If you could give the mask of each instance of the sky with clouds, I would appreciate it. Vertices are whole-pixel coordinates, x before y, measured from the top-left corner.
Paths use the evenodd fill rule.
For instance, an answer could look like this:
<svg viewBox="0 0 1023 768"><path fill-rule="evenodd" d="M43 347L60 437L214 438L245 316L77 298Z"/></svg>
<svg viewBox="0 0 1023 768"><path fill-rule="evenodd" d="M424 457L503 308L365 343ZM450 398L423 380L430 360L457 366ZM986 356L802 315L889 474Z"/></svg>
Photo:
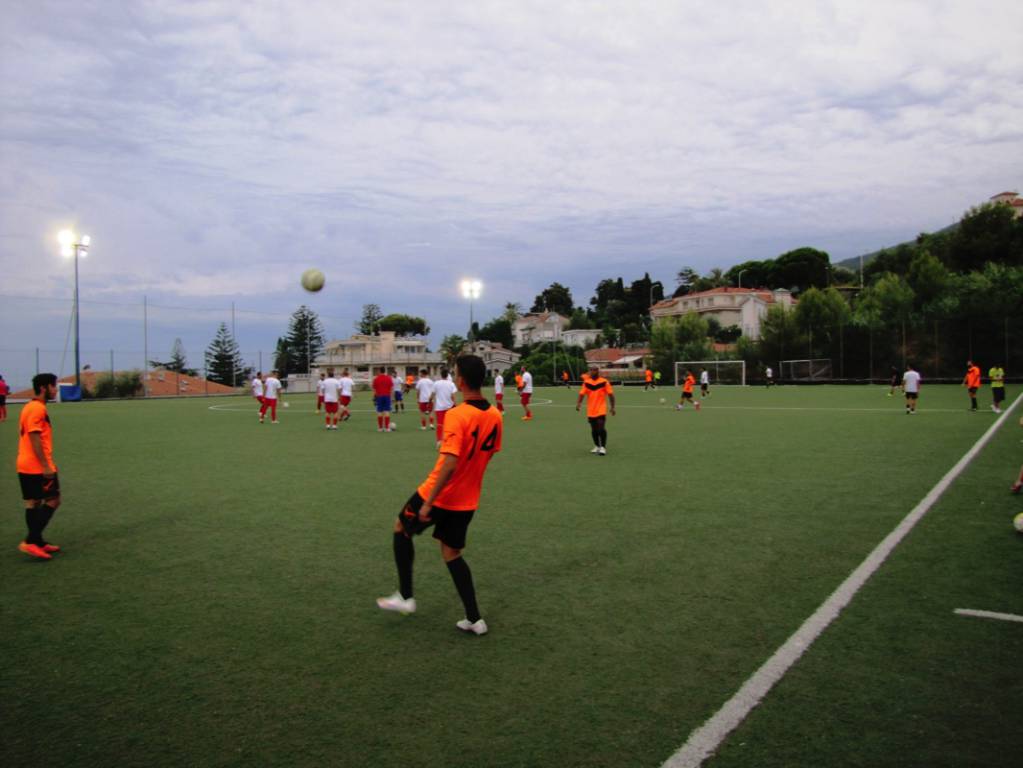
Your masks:
<svg viewBox="0 0 1023 768"><path fill-rule="evenodd" d="M496 316L508 300L526 304L552 280L567 284L584 305L600 278L649 274L670 284L682 265L704 271L809 245L829 251L834 262L946 226L971 206L1023 182L1023 5L991 2L560 2L151 2L8 0L0 33L0 275L0 359L36 346L60 350L66 337L72 270L59 254L54 232L69 224L93 236L92 254L81 264L83 349L141 350L141 296L152 304L151 357L181 335L194 363L234 301L239 339L245 351L270 350L293 309L305 300L324 317L329 336L348 336L364 302L428 318L434 337L467 329L468 309L456 290L462 276L479 277L486 284L476 318ZM315 297L302 293L297 278L310 265L327 273L327 288Z"/></svg>

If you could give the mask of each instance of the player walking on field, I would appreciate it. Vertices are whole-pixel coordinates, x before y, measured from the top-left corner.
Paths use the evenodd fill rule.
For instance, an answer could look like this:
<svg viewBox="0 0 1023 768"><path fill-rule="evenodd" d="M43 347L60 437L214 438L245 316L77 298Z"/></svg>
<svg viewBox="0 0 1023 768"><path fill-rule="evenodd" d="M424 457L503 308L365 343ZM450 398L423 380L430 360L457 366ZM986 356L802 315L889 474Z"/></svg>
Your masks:
<svg viewBox="0 0 1023 768"><path fill-rule="evenodd" d="M324 382L326 377L324 373L320 373L320 378L317 384L317 414L321 411L325 401L324 394Z"/></svg>
<svg viewBox="0 0 1023 768"><path fill-rule="evenodd" d="M264 380L264 389L263 402L260 411L260 423L264 423L264 417L269 408L271 415L271 421L274 425L278 423L276 412L279 394L282 389L282 385L280 381L277 377L278 372L275 370Z"/></svg>
<svg viewBox="0 0 1023 768"><path fill-rule="evenodd" d="M22 409L19 420L19 440L16 467L25 505L25 518L29 536L17 547L21 552L43 560L52 559L52 554L61 550L57 545L47 543L43 537L43 532L61 503L60 490L57 468L52 456L52 427L45 404L55 398L57 393L57 377L50 372L35 375L32 381L34 396Z"/></svg>
<svg viewBox="0 0 1023 768"><path fill-rule="evenodd" d="M578 413L584 397L587 401L587 417L591 430L591 436L595 446L590 452L599 455L606 455L607 435L606 427L607 405L609 400L611 416L615 416L615 400L611 383L606 379L600 376L599 369L596 365L591 365L588 374L584 374L579 392L576 408Z"/></svg>
<svg viewBox="0 0 1023 768"><path fill-rule="evenodd" d="M262 377L263 376L262 372L257 372L251 382L252 391L253 395L262 407L264 400L264 383ZM260 421L262 421L262 411L260 411L261 415Z"/></svg>
<svg viewBox="0 0 1023 768"><path fill-rule="evenodd" d="M971 402L971 406L970 410L976 412L978 408L976 396L977 392L981 385L981 370L971 359L967 363L967 371L962 383L968 390Z"/></svg>
<svg viewBox="0 0 1023 768"><path fill-rule="evenodd" d="M503 416L484 399L480 391L486 376L485 364L480 357L465 354L456 360L457 384L464 401L450 411L445 421L444 437L435 466L425 481L416 489L399 514L393 529L393 548L400 589L390 596L376 599L378 606L384 610L408 614L416 611L413 587L414 537L434 525L433 538L439 540L441 553L464 607L466 617L456 623L457 629L478 635L487 634L488 628L479 611L471 571L462 556L468 528L478 507L484 473L493 455L501 450Z"/></svg>
<svg viewBox="0 0 1023 768"><path fill-rule="evenodd" d="M403 383L396 370L392 367L389 372L392 378L393 396L393 407L396 415L399 411L404 411L403 392Z"/></svg>
<svg viewBox="0 0 1023 768"><path fill-rule="evenodd" d="M371 383L374 394L374 400L377 417L378 432L388 432L392 431L390 419L391 405L391 396L393 385L393 380L386 372L384 367L379 367L378 372Z"/></svg>
<svg viewBox="0 0 1023 768"><path fill-rule="evenodd" d="M705 398L709 396L709 373L705 368L701 368L700 375L700 380L701 396Z"/></svg>
<svg viewBox="0 0 1023 768"><path fill-rule="evenodd" d="M644 391L654 388L654 373L651 368L646 368L644 374L645 383L644 387Z"/></svg>
<svg viewBox="0 0 1023 768"><path fill-rule="evenodd" d="M909 415L915 415L917 402L921 383L921 375L916 371L912 365L907 364L907 369L902 378L902 388L905 395L906 403L906 413Z"/></svg>
<svg viewBox="0 0 1023 768"><path fill-rule="evenodd" d="M337 423L338 425L341 390L341 382L334 377L334 370L329 368L328 375L321 383L324 409L325 413L325 428L329 430L337 430Z"/></svg>
<svg viewBox="0 0 1023 768"><path fill-rule="evenodd" d="M351 377L348 369L344 369L339 380L340 389L339 400L341 411L341 421L346 421L351 418L351 413L348 407L352 401L355 384Z"/></svg>
<svg viewBox="0 0 1023 768"><path fill-rule="evenodd" d="M432 410L432 403L434 382L430 379L428 370L421 368L419 378L415 385L417 396L418 407L421 415L421 430L426 430L433 427L434 421Z"/></svg>
<svg viewBox="0 0 1023 768"><path fill-rule="evenodd" d="M524 409L525 413L521 420L528 421L533 419L533 415L529 407L531 396L533 392L533 382L531 374L527 371L525 365L521 369L521 379L520 402Z"/></svg>
<svg viewBox="0 0 1023 768"><path fill-rule="evenodd" d="M1004 369L996 363L989 371L990 384L992 393L992 403L991 408L997 414L1001 414L1001 404L1005 398L1005 394Z"/></svg>
<svg viewBox="0 0 1023 768"><path fill-rule="evenodd" d="M0 422L7 421L7 409L6 400L10 390L8 385L1 374L0 377Z"/></svg>
<svg viewBox="0 0 1023 768"><path fill-rule="evenodd" d="M443 439L445 419L448 411L455 406L455 395L457 391L457 385L449 379L447 368L441 367L440 377L433 385L433 411L436 418L436 425L437 445L439 449Z"/></svg>
<svg viewBox="0 0 1023 768"><path fill-rule="evenodd" d="M503 393L504 383L503 374L497 373L494 378L495 404L499 412L504 413L503 398Z"/></svg>
<svg viewBox="0 0 1023 768"><path fill-rule="evenodd" d="M697 412L700 408L700 402L693 399L693 389L695 385L695 378L691 370L687 369L682 391L679 402L675 409L681 411L687 402L692 402Z"/></svg>

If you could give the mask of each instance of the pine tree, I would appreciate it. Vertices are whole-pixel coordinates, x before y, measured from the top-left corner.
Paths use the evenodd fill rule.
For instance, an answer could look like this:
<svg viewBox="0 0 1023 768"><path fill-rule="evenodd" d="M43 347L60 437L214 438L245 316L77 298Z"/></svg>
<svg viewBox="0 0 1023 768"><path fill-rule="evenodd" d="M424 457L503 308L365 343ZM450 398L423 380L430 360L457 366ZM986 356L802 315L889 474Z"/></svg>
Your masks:
<svg viewBox="0 0 1023 768"><path fill-rule="evenodd" d="M273 354L273 362L272 369L282 372L286 372L289 367L289 360L291 356L287 340L283 337L279 337L276 343L275 350Z"/></svg>
<svg viewBox="0 0 1023 768"><path fill-rule="evenodd" d="M221 323L214 339L206 350L205 359L208 380L229 386L236 386L238 381L244 380L247 372L244 367L237 343L227 327L226 323Z"/></svg>
<svg viewBox="0 0 1023 768"><path fill-rule="evenodd" d="M316 313L303 304L292 314L286 340L288 351L288 364L283 370L287 373L308 373L311 362L319 356L323 349L325 341L322 325Z"/></svg>

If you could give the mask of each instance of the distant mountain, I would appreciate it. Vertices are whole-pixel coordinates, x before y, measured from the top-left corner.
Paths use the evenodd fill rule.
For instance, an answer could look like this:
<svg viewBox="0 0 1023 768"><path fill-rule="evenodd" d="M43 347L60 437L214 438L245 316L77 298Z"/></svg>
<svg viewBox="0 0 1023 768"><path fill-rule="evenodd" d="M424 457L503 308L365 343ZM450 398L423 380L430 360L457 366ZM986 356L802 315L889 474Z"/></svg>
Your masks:
<svg viewBox="0 0 1023 768"><path fill-rule="evenodd" d="M860 265L860 259L862 258L864 266L883 251L899 247L899 245L914 245L916 241L915 237L913 240L908 241L896 245L883 248L877 251L862 255L849 258L836 263L836 265L858 272ZM958 228L959 222L947 226L931 234L941 234L951 232Z"/></svg>

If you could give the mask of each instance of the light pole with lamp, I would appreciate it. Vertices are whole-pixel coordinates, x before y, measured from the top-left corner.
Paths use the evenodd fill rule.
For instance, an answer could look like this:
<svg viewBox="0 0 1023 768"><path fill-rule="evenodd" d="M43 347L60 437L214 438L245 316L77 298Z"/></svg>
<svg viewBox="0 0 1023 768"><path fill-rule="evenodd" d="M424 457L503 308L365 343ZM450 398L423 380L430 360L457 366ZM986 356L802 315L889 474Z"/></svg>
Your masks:
<svg viewBox="0 0 1023 768"><path fill-rule="evenodd" d="M70 230L62 230L58 235L58 240L61 245L61 252L64 257L74 257L75 275L74 303L75 349L75 383L79 390L81 386L80 373L80 344L79 321L79 269L78 265L79 259L87 256L91 238L87 235L78 236Z"/></svg>
<svg viewBox="0 0 1023 768"><path fill-rule="evenodd" d="M744 269L739 271L738 276L738 288L741 289L742 287L742 275L745 271L749 271L746 269Z"/></svg>
<svg viewBox="0 0 1023 768"><path fill-rule="evenodd" d="M474 341L473 334L473 325L474 321L473 314L473 302L481 296L482 285L481 281L475 279L471 280L466 279L461 281L461 289L463 298L468 299L470 303L470 312L469 341Z"/></svg>

